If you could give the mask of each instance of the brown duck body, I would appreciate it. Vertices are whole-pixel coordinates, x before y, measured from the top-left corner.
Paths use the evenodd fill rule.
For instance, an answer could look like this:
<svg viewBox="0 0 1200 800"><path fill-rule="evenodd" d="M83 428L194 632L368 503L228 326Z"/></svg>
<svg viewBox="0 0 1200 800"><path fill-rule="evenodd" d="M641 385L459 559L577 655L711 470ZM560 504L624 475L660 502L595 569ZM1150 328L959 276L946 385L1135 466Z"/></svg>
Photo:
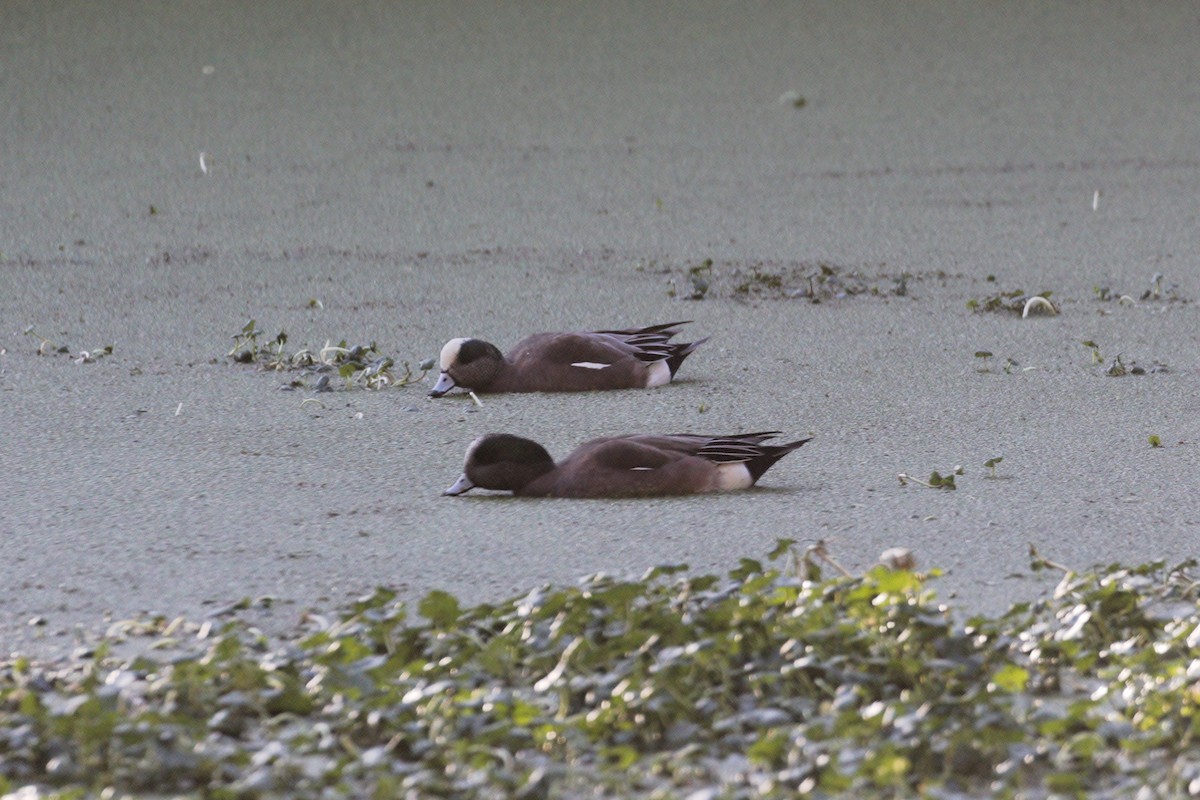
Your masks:
<svg viewBox="0 0 1200 800"><path fill-rule="evenodd" d="M519 496L542 497L626 497L694 494L750 488L780 458L805 444L809 438L779 445L765 444L775 431L724 436L686 434L607 437L587 442L557 464L537 442L508 434L490 434L475 441L468 449L462 477L444 493L456 495L475 487L510 491Z"/></svg>
<svg viewBox="0 0 1200 800"><path fill-rule="evenodd" d="M588 332L534 334L521 341L505 356L494 345L477 339L454 339L447 343L441 352L441 375L430 396L439 397L455 387L482 392L560 392L647 388L669 383L685 358L708 338L688 343L673 343L669 340L679 332L673 328L684 323L676 322L642 328Z"/></svg>

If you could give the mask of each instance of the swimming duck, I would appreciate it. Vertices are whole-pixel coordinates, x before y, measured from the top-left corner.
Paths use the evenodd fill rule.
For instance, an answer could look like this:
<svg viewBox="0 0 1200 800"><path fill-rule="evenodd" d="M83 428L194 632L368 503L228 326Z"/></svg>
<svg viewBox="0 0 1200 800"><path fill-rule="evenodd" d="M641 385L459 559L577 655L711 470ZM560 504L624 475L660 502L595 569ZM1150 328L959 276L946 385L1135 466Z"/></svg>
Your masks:
<svg viewBox="0 0 1200 800"><path fill-rule="evenodd" d="M659 435L639 435L599 438L583 444L557 465L541 444L512 434L494 433L478 438L467 449L463 474L443 495L460 495L474 488L508 490L519 496L587 497L614 497L676 495L748 489L779 459L810 441L812 437L783 444L764 444L779 433L772 431L721 436L689 434Z"/></svg>
<svg viewBox="0 0 1200 800"><path fill-rule="evenodd" d="M673 322L649 327L589 332L534 334L520 341L506 356L493 344L475 338L455 338L446 343L440 354L440 375L429 396L439 398L455 387L483 392L559 392L659 387L670 382L685 358L709 338L687 343L671 343L670 339L679 332L674 328L687 322Z"/></svg>

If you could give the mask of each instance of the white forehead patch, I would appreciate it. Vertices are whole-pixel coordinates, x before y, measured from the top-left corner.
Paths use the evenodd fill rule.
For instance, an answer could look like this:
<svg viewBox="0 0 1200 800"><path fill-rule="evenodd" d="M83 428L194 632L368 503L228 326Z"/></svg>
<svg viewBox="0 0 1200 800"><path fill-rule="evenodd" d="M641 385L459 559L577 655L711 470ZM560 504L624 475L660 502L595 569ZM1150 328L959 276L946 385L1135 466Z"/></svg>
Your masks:
<svg viewBox="0 0 1200 800"><path fill-rule="evenodd" d="M440 369L444 371L448 370L457 360L462 344L467 341L467 338L455 338L447 342L442 349L440 353Z"/></svg>
<svg viewBox="0 0 1200 800"><path fill-rule="evenodd" d="M585 362L576 362L571 364L572 367L584 368L598 370L612 366L608 364L593 362Z"/></svg>

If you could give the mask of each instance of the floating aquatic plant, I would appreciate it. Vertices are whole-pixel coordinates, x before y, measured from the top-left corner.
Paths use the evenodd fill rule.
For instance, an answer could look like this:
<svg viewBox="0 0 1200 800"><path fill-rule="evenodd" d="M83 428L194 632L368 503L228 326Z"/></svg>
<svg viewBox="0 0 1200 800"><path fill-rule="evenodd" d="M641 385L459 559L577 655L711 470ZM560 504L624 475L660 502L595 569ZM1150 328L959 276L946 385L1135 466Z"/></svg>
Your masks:
<svg viewBox="0 0 1200 800"><path fill-rule="evenodd" d="M1051 299L1052 292L1046 291L1033 295L1028 295L1021 289L1005 291L999 291L981 298L972 298L967 301L967 308L976 312L1007 312L1027 317L1033 314L1057 315L1061 310L1057 303Z"/></svg>
<svg viewBox="0 0 1200 800"><path fill-rule="evenodd" d="M937 471L932 472L928 480L922 480L905 473L899 473L897 477L901 485L906 485L910 482L928 488L956 490L955 477L965 474L962 465L956 465L948 474L943 475Z"/></svg>
<svg viewBox="0 0 1200 800"><path fill-rule="evenodd" d="M1134 305L1139 301L1144 302L1167 303L1187 303L1191 301L1181 294L1177 284L1166 284L1164 274L1156 271L1151 278L1148 287L1141 292L1123 293L1114 291L1108 286L1097 285L1093 287L1093 293L1097 300L1104 302L1116 301L1122 305Z"/></svg>
<svg viewBox="0 0 1200 800"><path fill-rule="evenodd" d="M227 356L239 363L256 363L260 369L278 371L293 371L318 376L313 387L315 391L329 391L334 388L330 380L330 374L335 374L342 379L344 388L355 386L368 389L380 389L390 385L403 386L423 380L433 366L433 360L427 359L418 365L419 375L412 369L407 361L401 361L402 375L398 372L394 358L381 354L375 342L365 345L349 345L345 339L335 345L327 341L325 346L315 351L304 347L289 354L285 349L288 339L286 332L281 331L267 343L261 345L258 340L262 333L252 318L233 338L234 344ZM294 388L294 383L287 388Z"/></svg>
<svg viewBox="0 0 1200 800"><path fill-rule="evenodd" d="M741 262L706 259L698 264L673 270L669 268L668 296L692 300L700 300L721 297L741 300L806 299L813 303L845 299L859 295L897 297L907 296L909 281L933 278L944 280L951 276L943 272L914 274L907 272L889 272L880 268L850 268L825 262L781 262L769 261Z"/></svg>

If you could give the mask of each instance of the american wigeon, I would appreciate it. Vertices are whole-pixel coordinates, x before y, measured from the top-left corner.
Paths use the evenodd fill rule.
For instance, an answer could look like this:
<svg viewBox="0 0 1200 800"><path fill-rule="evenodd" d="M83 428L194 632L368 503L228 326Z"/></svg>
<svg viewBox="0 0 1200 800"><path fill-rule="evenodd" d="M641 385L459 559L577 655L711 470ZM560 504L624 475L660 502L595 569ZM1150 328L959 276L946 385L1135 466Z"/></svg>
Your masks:
<svg viewBox="0 0 1200 800"><path fill-rule="evenodd" d="M686 357L709 338L687 343L673 343L669 340L679 332L673 328L686 322L675 322L641 328L569 333L542 333L531 335L516 345L505 357L496 346L478 339L468 338L451 339L442 349L440 355L440 375L429 396L439 397L456 387L483 392L549 392L649 388L669 383Z"/></svg>
<svg viewBox="0 0 1200 800"><path fill-rule="evenodd" d="M510 434L488 434L474 441L467 450L463 474L443 495L460 495L475 487L511 491L518 496L589 497L614 497L674 495L748 489L782 457L806 443L811 438L775 445L762 443L779 433L773 431L722 436L687 434L663 435L637 435L602 438L585 443L557 465L541 444Z"/></svg>

